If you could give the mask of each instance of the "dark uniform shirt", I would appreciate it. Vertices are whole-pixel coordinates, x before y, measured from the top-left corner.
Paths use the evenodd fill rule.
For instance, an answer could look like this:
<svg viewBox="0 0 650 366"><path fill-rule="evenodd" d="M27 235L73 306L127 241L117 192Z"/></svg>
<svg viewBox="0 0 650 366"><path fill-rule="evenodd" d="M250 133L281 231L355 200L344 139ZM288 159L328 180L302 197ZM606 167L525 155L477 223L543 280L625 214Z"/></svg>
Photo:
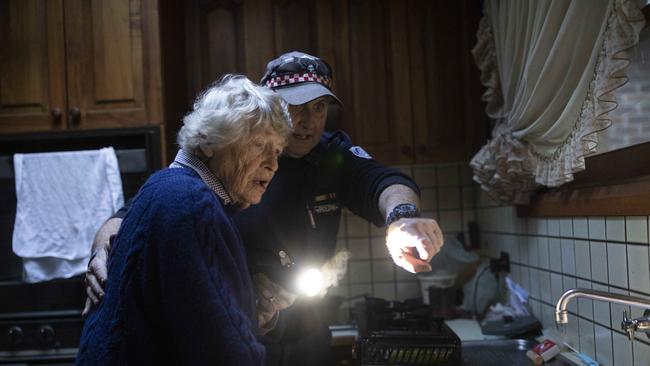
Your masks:
<svg viewBox="0 0 650 366"><path fill-rule="evenodd" d="M279 166L260 203L240 212L234 219L241 232L250 263L259 252L273 256L280 250L286 250L297 265L313 265L317 268L334 255L342 208L346 208L378 226L383 226L384 220L378 209L379 196L386 187L395 184L404 184L419 193L418 187L411 178L396 170L379 164L359 147L353 145L344 133L324 134L319 143L307 156L297 159L284 156L280 158ZM331 365L329 347L331 336L327 326L326 301L300 301L305 299L299 299L293 306L283 311L275 328L261 339L267 350L267 365ZM255 263L251 263L251 271L255 268Z"/></svg>
<svg viewBox="0 0 650 366"><path fill-rule="evenodd" d="M380 165L359 147L353 145L343 132L324 133L318 145L307 155L298 159L281 156L279 166L260 203L240 212L235 218L249 253L259 248L274 250L285 249L296 263L319 265L334 255L342 208L346 208L378 226L382 226L385 222L378 209L378 199L383 190L392 184L403 184L420 193L412 179L397 170Z"/></svg>

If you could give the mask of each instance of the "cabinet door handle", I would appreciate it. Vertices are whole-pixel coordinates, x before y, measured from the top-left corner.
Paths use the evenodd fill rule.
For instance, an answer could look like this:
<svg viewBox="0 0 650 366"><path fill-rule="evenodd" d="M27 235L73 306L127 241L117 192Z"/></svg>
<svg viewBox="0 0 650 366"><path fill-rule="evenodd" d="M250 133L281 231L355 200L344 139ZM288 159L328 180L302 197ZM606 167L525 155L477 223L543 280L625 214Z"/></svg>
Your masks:
<svg viewBox="0 0 650 366"><path fill-rule="evenodd" d="M60 123L62 115L62 112L60 108L56 107L51 109L51 115L53 123L58 125Z"/></svg>
<svg viewBox="0 0 650 366"><path fill-rule="evenodd" d="M71 126L78 126L80 122L80 117L81 115L80 110L78 107L74 107L70 109L69 114L69 121Z"/></svg>

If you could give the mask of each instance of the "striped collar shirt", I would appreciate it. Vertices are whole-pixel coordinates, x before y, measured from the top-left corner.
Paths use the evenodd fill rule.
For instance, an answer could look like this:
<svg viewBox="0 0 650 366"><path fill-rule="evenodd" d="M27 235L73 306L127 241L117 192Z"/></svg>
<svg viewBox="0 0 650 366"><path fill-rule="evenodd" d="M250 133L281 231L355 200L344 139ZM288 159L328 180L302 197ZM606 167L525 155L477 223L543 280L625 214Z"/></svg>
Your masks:
<svg viewBox="0 0 650 366"><path fill-rule="evenodd" d="M216 193L218 197L222 199L225 205L232 204L233 202L229 194L228 194L219 178L214 175L208 168L196 155L186 152L180 148L173 162L169 167L172 168L177 168L186 167L192 169L199 175L206 185Z"/></svg>

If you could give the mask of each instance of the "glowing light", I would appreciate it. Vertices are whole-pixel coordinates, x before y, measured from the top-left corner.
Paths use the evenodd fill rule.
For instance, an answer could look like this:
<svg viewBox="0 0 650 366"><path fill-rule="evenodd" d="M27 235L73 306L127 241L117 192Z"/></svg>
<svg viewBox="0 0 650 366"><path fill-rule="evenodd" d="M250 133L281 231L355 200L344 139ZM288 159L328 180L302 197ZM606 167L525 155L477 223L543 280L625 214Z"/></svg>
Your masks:
<svg viewBox="0 0 650 366"><path fill-rule="evenodd" d="M314 296L320 293L323 287L323 275L318 269L312 268L302 271L297 278L297 285L299 290L303 293L309 296Z"/></svg>

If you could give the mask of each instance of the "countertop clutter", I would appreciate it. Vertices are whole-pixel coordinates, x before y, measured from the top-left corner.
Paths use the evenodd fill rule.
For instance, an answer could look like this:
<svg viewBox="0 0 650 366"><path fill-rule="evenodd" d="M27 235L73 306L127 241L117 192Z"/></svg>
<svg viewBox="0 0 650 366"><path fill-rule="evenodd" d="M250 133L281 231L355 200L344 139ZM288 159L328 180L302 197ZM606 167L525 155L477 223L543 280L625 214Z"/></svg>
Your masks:
<svg viewBox="0 0 650 366"><path fill-rule="evenodd" d="M456 319L445 321L430 316L426 306L415 302L386 301L374 298L367 298L355 305L353 312L358 325L339 325L330 327L332 334L332 351L336 353L337 365L417 365L482 366L533 365L533 361L526 356L526 352L538 344L541 339L528 338L522 339L506 339L499 337L482 335L478 321L470 319ZM579 365L576 358L563 353L543 365Z"/></svg>

